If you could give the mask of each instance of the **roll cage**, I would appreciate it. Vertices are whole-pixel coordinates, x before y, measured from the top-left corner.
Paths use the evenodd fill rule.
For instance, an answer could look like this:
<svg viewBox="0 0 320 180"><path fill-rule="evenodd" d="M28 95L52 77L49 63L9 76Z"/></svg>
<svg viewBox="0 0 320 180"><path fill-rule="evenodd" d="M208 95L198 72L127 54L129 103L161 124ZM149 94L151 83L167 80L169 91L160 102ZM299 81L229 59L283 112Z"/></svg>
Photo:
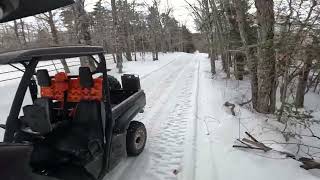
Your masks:
<svg viewBox="0 0 320 180"><path fill-rule="evenodd" d="M112 123L112 110L110 102L110 91L108 81L106 61L104 56L104 52L101 47L89 46L69 46L67 47L55 47L45 48L14 51L0 54L0 64L4 65L7 64L12 65L17 64L21 64L24 66L25 70L20 82L14 98L12 104L6 123L5 128L6 129L4 138L4 142L10 143L14 141L14 137L15 133L19 130L20 125L19 116L22 106L24 98L28 88L29 88L33 101L37 96L37 86L34 80L33 81L33 76L36 75L36 68L39 62L43 61L47 61L59 59L63 59L77 57L87 56L94 60L97 68L94 73L102 73L103 83L102 87L103 101L105 102L106 122ZM93 57L93 55L98 55L98 60ZM107 129L109 127L104 127ZM108 123L105 124L108 126Z"/></svg>

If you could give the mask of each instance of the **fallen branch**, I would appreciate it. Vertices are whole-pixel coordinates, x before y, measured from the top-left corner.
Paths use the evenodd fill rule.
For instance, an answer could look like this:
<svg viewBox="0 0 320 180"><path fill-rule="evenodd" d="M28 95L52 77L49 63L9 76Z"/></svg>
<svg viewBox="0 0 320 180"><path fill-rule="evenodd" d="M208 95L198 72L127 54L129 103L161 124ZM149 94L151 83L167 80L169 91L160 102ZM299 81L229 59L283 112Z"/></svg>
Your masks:
<svg viewBox="0 0 320 180"><path fill-rule="evenodd" d="M281 154L286 155L287 158L290 158L298 161L304 164L299 167L306 169L306 170L313 169L320 169L320 162L316 161L316 160L304 157L297 159L296 160L296 156L291 153L282 151L278 151L273 149L272 148L267 146L263 143L260 142L248 132L245 132L245 133L250 139L244 138L241 140L238 139L236 140L245 145L234 145L231 147L238 148L251 149L258 150L262 150L266 152L267 152L272 150Z"/></svg>
<svg viewBox="0 0 320 180"><path fill-rule="evenodd" d="M250 133L246 132L245 133L246 135L250 137L253 141L258 142L260 142L258 140L253 137Z"/></svg>
<svg viewBox="0 0 320 180"><path fill-rule="evenodd" d="M262 143L253 141L245 138L244 137L243 141L250 144L260 148L264 150L266 152L272 150L272 148L268 147Z"/></svg>
<svg viewBox="0 0 320 180"><path fill-rule="evenodd" d="M230 109L233 116L236 116L234 109L235 109L235 104L233 104L229 102L225 102L224 106L228 107L232 107Z"/></svg>
<svg viewBox="0 0 320 180"><path fill-rule="evenodd" d="M246 146L250 148L252 148L252 146L244 142L239 139L236 140L238 141Z"/></svg>
<svg viewBox="0 0 320 180"><path fill-rule="evenodd" d="M239 104L239 106L243 106L252 102L252 99L251 99L247 101Z"/></svg>
<svg viewBox="0 0 320 180"><path fill-rule="evenodd" d="M242 148L249 149L262 150L264 151L264 149L253 147L244 146L238 145L234 145L231 147L238 148Z"/></svg>
<svg viewBox="0 0 320 180"><path fill-rule="evenodd" d="M266 152L271 150L273 149L260 142L249 133L247 132L244 133L251 139L243 138L242 140L238 139L236 140L245 145L244 147L251 149L258 149L262 150ZM239 147L241 147L243 146L239 146ZM237 147L238 147L238 146L234 146Z"/></svg>

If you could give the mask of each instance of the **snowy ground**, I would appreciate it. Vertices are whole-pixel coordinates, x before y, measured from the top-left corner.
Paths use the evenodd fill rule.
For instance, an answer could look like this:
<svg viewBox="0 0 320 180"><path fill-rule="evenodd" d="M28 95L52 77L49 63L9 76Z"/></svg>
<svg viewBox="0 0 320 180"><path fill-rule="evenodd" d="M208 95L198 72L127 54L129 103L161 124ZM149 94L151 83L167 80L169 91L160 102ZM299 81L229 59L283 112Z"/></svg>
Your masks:
<svg viewBox="0 0 320 180"><path fill-rule="evenodd" d="M285 180L308 180L319 179L319 171L307 171L300 168L298 162L284 157L274 152L264 153L257 151L244 151L232 148L236 139L243 136L246 130L262 141L267 143L269 139L283 141L283 137L279 134L266 132L275 124L272 117L260 115L245 108L236 107L236 117L232 116L229 110L222 105L227 101L237 103L246 100L246 94L250 94L248 81L241 82L223 79L224 75L220 70L215 77L211 77L209 62L205 54L168 53L160 55L160 61L151 61L150 55L143 61L124 63L124 73L132 73L140 75L141 84L147 95L147 104L144 113L138 115L135 119L145 123L148 133L148 139L145 150L140 156L133 158L126 158L110 173L103 180L147 180L151 179L158 180L170 179L175 180L258 180ZM1 109L8 109L14 83L0 87L1 100L0 104L1 112L0 121L4 122L6 111ZM319 115L320 107L319 96L310 94L306 99L311 99L309 104ZM280 150L290 150L290 147L270 144L273 148ZM119 78L120 76L115 69L110 73ZM115 67L114 63L110 65L111 69ZM217 69L221 69L219 62Z"/></svg>

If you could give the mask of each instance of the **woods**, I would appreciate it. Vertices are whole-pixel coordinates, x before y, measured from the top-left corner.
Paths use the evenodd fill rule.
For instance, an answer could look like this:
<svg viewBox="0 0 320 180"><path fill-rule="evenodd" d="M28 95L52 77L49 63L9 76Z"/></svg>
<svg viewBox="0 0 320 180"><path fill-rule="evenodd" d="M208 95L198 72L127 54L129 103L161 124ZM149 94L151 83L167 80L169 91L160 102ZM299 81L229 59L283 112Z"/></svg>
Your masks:
<svg viewBox="0 0 320 180"><path fill-rule="evenodd" d="M123 0L113 0L109 2L100 0L96 2L92 11L87 11L85 7L87 2L84 0L76 0L76 4L55 11L37 15L34 20L29 21L19 20L0 25L0 31L2 42L0 42L1 51L11 50L19 48L27 48L49 46L82 44L103 46L107 53L113 54L114 60L117 64L117 68L122 72L122 65L123 59L129 61L136 60L136 53L141 52L153 52L154 60L158 60L158 52L165 52L181 51L190 52L195 51L191 32L184 25L179 23L172 14L172 8L169 7L165 10L159 9L160 1L156 0L149 3ZM88 59L80 61L85 64L93 65ZM67 67L62 60L65 68L68 71Z"/></svg>
<svg viewBox="0 0 320 180"><path fill-rule="evenodd" d="M246 0L200 0L195 3L191 3L187 2L194 16L198 29L207 40L209 56L211 59L211 71L214 75L216 71L215 60L221 60L226 77L230 79L230 69L236 79L242 80L242 76L247 72L250 74L251 88L251 99L253 108L258 112L263 113L275 113L277 110L276 103L280 101L283 105L288 103L293 104L298 108L303 107L303 101L305 93L311 89L315 92L319 92L318 87L319 57L318 53L319 39L319 11L320 7L319 2L314 0L306 1L292 1L255 0L253 4ZM280 90L281 97L277 97L277 90Z"/></svg>
<svg viewBox="0 0 320 180"><path fill-rule="evenodd" d="M314 153L318 152L318 147L305 144L306 140L317 144L319 138L317 126L319 119L306 106L306 95L316 98L320 92L319 86L320 56L319 52L320 28L320 2L315 0L289 0L285 1L267 0L198 0L194 3L186 0L193 15L198 29L206 40L208 47L207 51L211 62L211 72L213 77L218 76L216 63L220 60L226 81L238 80L239 86L245 84L246 76L250 82L250 94L239 94L238 96L247 97L237 104L241 107L248 104L253 113L271 114L279 124L275 130L270 130L282 135L287 143L295 147L296 154L292 156L304 158L307 156L312 159L317 157ZM233 116L239 116L239 124L242 120L241 115L236 115L236 105L227 101L226 106L232 105L231 112ZM247 146L243 148L255 149L255 147Z"/></svg>

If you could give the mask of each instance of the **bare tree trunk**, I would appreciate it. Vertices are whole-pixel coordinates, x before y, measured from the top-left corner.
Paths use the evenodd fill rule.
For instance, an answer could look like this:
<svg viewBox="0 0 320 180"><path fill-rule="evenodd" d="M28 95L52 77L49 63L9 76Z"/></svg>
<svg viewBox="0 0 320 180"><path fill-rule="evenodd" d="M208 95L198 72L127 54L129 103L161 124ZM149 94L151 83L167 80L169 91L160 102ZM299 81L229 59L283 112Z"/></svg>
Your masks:
<svg viewBox="0 0 320 180"><path fill-rule="evenodd" d="M223 69L227 75L228 79L230 76L229 62L228 53L228 46L226 38L224 35L224 30L222 24L222 19L218 12L218 11L215 0L209 0L211 9L212 9L213 19L214 24L216 28L216 32L219 44L219 49L221 54L221 58L223 67Z"/></svg>
<svg viewBox="0 0 320 180"><path fill-rule="evenodd" d="M24 26L25 26L23 21L21 20L23 19L20 19L21 31L23 43L24 48L25 47L27 47L27 42L25 33Z"/></svg>
<svg viewBox="0 0 320 180"><path fill-rule="evenodd" d="M243 80L244 72L245 59L244 54L240 53L236 53L234 57L235 61L234 67L235 77L238 80Z"/></svg>
<svg viewBox="0 0 320 180"><path fill-rule="evenodd" d="M210 40L210 38L206 38L208 39L209 55L211 67L211 72L213 75L216 74L216 70L215 59L216 61L215 57L216 58L214 54L214 51L213 44Z"/></svg>
<svg viewBox="0 0 320 180"><path fill-rule="evenodd" d="M314 92L316 92L318 86L320 82L320 79L319 74L318 74L315 84L313 91Z"/></svg>
<svg viewBox="0 0 320 180"><path fill-rule="evenodd" d="M19 32L18 25L15 19L14 21L14 30L17 41L19 44L19 46L22 46L21 41L19 36Z"/></svg>
<svg viewBox="0 0 320 180"><path fill-rule="evenodd" d="M145 58L145 48L144 37L142 34L141 41L142 48L141 57L144 62Z"/></svg>
<svg viewBox="0 0 320 180"><path fill-rule="evenodd" d="M290 64L288 59L285 59L285 70L283 80L282 86L281 84L280 89L280 98L281 104L278 115L278 121L282 122L281 121L281 120L284 110L286 104L287 94L289 79L289 70Z"/></svg>
<svg viewBox="0 0 320 180"><path fill-rule="evenodd" d="M136 42L135 37L133 37L133 41L134 55L134 60L137 61L137 55Z"/></svg>
<svg viewBox="0 0 320 180"><path fill-rule="evenodd" d="M296 95L295 100L295 104L297 108L302 108L304 105L304 98L307 85L309 74L311 70L312 63L312 59L311 52L310 52L307 50L306 49L304 65L302 71L299 76L299 79L297 87Z"/></svg>
<svg viewBox="0 0 320 180"><path fill-rule="evenodd" d="M126 35L125 39L126 43L125 41L125 46L126 48L125 49L126 57L128 61L132 61L133 59L132 60L131 49L131 44L128 37Z"/></svg>
<svg viewBox="0 0 320 180"><path fill-rule="evenodd" d="M215 62L216 58L214 54L214 42L213 44L214 34L213 29L211 23L209 22L210 12L209 7L208 0L202 0L202 3L204 7L204 11L203 16L208 19L205 23L206 27L206 35L208 46L210 62L211 68L211 72L212 74L216 74L216 67Z"/></svg>
<svg viewBox="0 0 320 180"><path fill-rule="evenodd" d="M120 73L124 72L122 70L123 66L122 64L123 60L122 57L122 53L120 45L119 34L118 34L121 29L119 26L118 22L118 18L116 4L115 0L111 0L112 12L113 21L115 40L115 48L117 63L118 72Z"/></svg>
<svg viewBox="0 0 320 180"><path fill-rule="evenodd" d="M257 9L258 31L258 75L257 73L258 79L258 101L256 111L263 113L271 113L275 111L275 95L276 83L275 78L276 74L275 70L275 53L273 39L274 41L274 25L275 21L274 14L274 4L273 0L255 0L255 5Z"/></svg>
<svg viewBox="0 0 320 180"><path fill-rule="evenodd" d="M230 21L232 18L231 10L231 6L229 0L220 0L220 4L222 8L224 16L223 16L220 18L222 23L221 24L223 34L225 37L224 46L225 50L224 48L225 59L222 59L225 61L224 65L225 63L224 71L226 72L227 76L227 78L230 78L230 67L232 67L231 55L229 51L228 51L231 47L230 39L232 27L232 25Z"/></svg>
<svg viewBox="0 0 320 180"><path fill-rule="evenodd" d="M227 75L228 80L230 77L230 69L231 65L230 64L231 60L231 56L229 52L228 51L229 48L226 48L224 52L226 53L224 53L225 55L225 60L224 60L226 64L226 65L225 69L224 69Z"/></svg>
<svg viewBox="0 0 320 180"><path fill-rule="evenodd" d="M250 45L248 37L248 33L247 31L249 26L248 25L246 21L247 18L245 12L243 5L244 1L242 0L233 0L235 7L240 34L242 42L243 45L245 49L245 53L247 60L248 67L250 71L251 82L251 86L252 104L254 109L257 109L258 93L258 87L257 68L257 63L253 48L248 47L250 46Z"/></svg>
<svg viewBox="0 0 320 180"><path fill-rule="evenodd" d="M31 42L31 38L30 35L31 37L30 25L27 24L26 26L27 32L27 36L28 42Z"/></svg>
<svg viewBox="0 0 320 180"><path fill-rule="evenodd" d="M53 40L53 41L55 45L59 45L60 44L59 41L58 32L54 22L53 17L52 11L49 11L48 14L49 14L48 19L48 23L50 27ZM62 59L60 60L66 73L70 73L70 70L67 64L65 59Z"/></svg>
<svg viewBox="0 0 320 180"><path fill-rule="evenodd" d="M124 3L125 3L124 5L125 9L123 15L122 13L124 23L123 24L123 33L124 37L123 38L124 42L125 50L126 57L128 61L132 61L131 46L130 34L129 32L130 26L129 17L127 17L128 12L129 14L128 4L127 0L125 0Z"/></svg>
<svg viewBox="0 0 320 180"><path fill-rule="evenodd" d="M77 34L78 40L80 44L90 45L92 44L91 37L89 29L90 24L89 21L90 21L88 16L85 10L84 6L85 0L76 0L75 6L75 10L77 15L76 20L76 26L78 30ZM96 69L94 61L88 58L84 57L82 58L80 58L81 66L89 66L92 71Z"/></svg>
<svg viewBox="0 0 320 180"><path fill-rule="evenodd" d="M114 53L112 53L112 55L114 63L117 63L116 57Z"/></svg>
<svg viewBox="0 0 320 180"><path fill-rule="evenodd" d="M157 38L157 33L154 33L153 44L154 48L153 46L153 52L152 53L153 57L153 61L159 60L158 59L158 54L159 50L158 46L159 48Z"/></svg>

